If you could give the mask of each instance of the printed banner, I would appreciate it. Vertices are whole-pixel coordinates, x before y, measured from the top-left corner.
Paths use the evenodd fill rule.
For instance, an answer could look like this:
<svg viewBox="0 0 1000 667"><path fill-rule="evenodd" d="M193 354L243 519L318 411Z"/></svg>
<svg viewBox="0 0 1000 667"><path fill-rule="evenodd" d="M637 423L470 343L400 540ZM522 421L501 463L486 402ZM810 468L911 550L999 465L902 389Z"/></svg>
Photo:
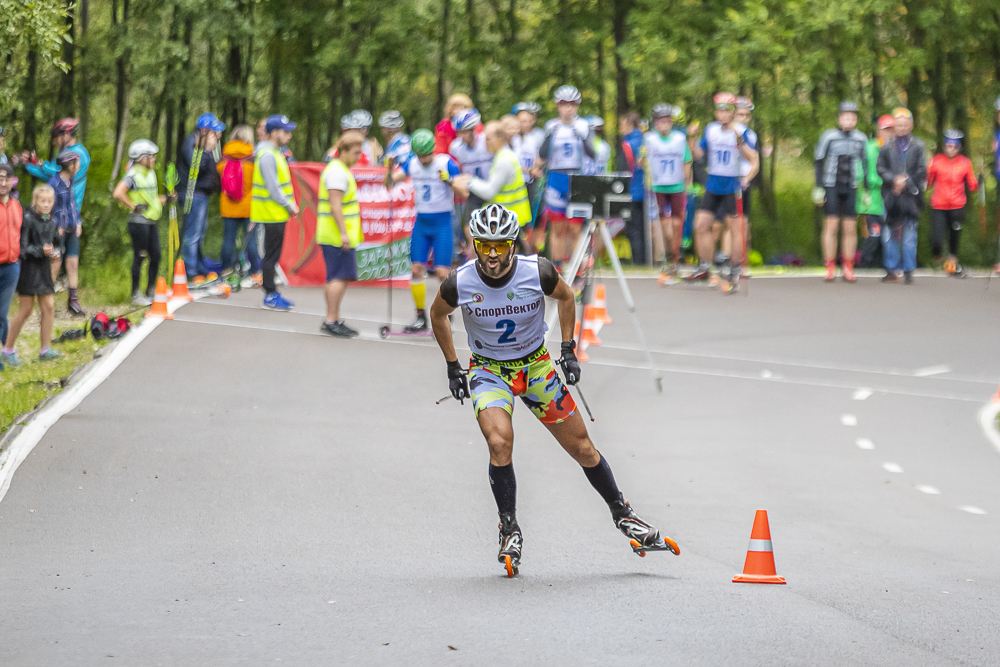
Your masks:
<svg viewBox="0 0 1000 667"><path fill-rule="evenodd" d="M357 182L361 221L364 241L357 250L358 278L363 282L385 281L392 275L394 281L408 281L410 272L409 251L410 239L416 216L414 192L410 179L394 185L392 197L384 184L386 167L356 167L351 170ZM292 163L290 167L293 189L301 213L286 223L284 244L279 263L291 286L322 286L325 282L325 266L321 250L315 241L316 221L320 189L320 177L325 165L318 163Z"/></svg>

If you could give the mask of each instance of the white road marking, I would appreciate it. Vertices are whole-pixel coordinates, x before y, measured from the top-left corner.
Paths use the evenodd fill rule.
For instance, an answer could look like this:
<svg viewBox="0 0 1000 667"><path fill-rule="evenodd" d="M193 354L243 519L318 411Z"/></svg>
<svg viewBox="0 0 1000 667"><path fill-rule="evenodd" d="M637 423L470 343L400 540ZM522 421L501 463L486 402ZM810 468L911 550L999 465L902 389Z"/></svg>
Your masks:
<svg viewBox="0 0 1000 667"><path fill-rule="evenodd" d="M854 393L852 398L855 400L861 401L865 400L875 393L871 389L865 388L858 388Z"/></svg>
<svg viewBox="0 0 1000 667"><path fill-rule="evenodd" d="M917 369L912 373L915 377L929 377L948 373L952 370L950 366L941 364L941 365L930 366Z"/></svg>
<svg viewBox="0 0 1000 667"><path fill-rule="evenodd" d="M13 440L7 449L0 453L0 502L9 489L13 474L51 426L55 424L61 417L74 409L112 373L148 335L165 320L158 318L147 318L122 337L112 350L96 362L80 379L54 398L49 404L31 418L25 427ZM168 312L173 313L188 301L172 300L168 302Z"/></svg>
<svg viewBox="0 0 1000 667"><path fill-rule="evenodd" d="M926 494L933 495L940 495L942 492L935 487L928 485L917 485L916 489Z"/></svg>
<svg viewBox="0 0 1000 667"><path fill-rule="evenodd" d="M966 506L961 506L957 509L976 515L985 515L986 511L981 508L974 506L968 505L964 505Z"/></svg>
<svg viewBox="0 0 1000 667"><path fill-rule="evenodd" d="M847 426L856 426L858 422L856 415L847 414L843 414L840 419L842 425Z"/></svg>
<svg viewBox="0 0 1000 667"><path fill-rule="evenodd" d="M875 448L874 444L871 439L864 438L860 438L855 441L857 445L860 449L867 450L872 450Z"/></svg>
<svg viewBox="0 0 1000 667"><path fill-rule="evenodd" d="M762 378L767 379L772 377L772 375L771 371L765 369L761 371L761 374L760 374Z"/></svg>
<svg viewBox="0 0 1000 667"><path fill-rule="evenodd" d="M882 465L883 469L891 473L900 474L898 473L903 473L903 468L899 464L891 462L884 462Z"/></svg>

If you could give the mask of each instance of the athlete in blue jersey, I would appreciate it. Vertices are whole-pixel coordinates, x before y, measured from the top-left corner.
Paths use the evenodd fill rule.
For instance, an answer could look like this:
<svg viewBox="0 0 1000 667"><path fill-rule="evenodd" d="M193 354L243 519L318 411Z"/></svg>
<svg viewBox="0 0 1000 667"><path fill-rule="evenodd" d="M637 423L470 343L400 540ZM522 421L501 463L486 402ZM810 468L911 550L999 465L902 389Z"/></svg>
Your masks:
<svg viewBox="0 0 1000 667"><path fill-rule="evenodd" d="M383 160L390 158L393 165L400 165L410 157L411 151L411 138L403 132L404 120L401 114L397 111L387 111L380 116L379 123L386 145Z"/></svg>
<svg viewBox="0 0 1000 667"><path fill-rule="evenodd" d="M716 121L708 124L700 141L692 150L696 160L707 157L708 178L696 219L696 244L701 265L687 280L709 280L709 264L713 255L715 242L712 233L712 224L717 220L723 221L731 238L732 251L730 256L731 268L727 277L730 283L727 293L732 293L737 289L743 259L744 227L736 209L736 193L741 191L759 170L759 158L754 146L752 137L745 126L734 122L736 97L730 93L719 93L714 97ZM741 155L752 166L748 175L741 176Z"/></svg>

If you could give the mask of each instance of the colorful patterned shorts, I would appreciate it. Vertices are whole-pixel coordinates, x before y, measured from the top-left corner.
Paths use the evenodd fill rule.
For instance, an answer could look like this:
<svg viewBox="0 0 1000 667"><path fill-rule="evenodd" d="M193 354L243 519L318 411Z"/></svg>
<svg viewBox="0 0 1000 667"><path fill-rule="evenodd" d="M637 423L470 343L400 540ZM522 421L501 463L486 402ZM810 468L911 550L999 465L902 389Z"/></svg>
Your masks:
<svg viewBox="0 0 1000 667"><path fill-rule="evenodd" d="M559 424L573 415L577 408L573 398L557 373L547 350L543 347L527 358L514 361L499 361L473 355L470 366L470 388L476 415L487 408L500 407L512 416L515 396L519 396L524 403L543 424Z"/></svg>

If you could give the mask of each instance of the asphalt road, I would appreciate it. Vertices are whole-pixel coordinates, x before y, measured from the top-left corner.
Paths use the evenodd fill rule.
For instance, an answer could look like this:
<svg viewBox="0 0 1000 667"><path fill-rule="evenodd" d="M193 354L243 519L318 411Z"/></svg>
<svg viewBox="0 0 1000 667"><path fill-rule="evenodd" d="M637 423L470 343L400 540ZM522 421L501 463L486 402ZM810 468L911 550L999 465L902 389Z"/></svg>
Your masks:
<svg viewBox="0 0 1000 667"><path fill-rule="evenodd" d="M386 292L350 289L344 312L365 336L348 342L318 335L323 302L319 290L287 289L299 308L291 315L262 311L254 291L186 306L152 333L98 389L52 428L20 467L0 508L0 666L170 665L995 665L1000 663L1000 484L1000 457L980 431L976 416L1000 381L997 341L1000 284L928 277L909 287L863 279L853 286L810 279L752 279L750 296L725 297L686 285L661 290L649 279L632 282L643 326L664 375L664 394L657 395L616 285L607 281L612 324L584 367L584 390L597 418L590 431L636 510L678 541L683 554L636 557L581 472L521 405L515 411L519 514L525 540L521 576L509 581L496 561L496 509L486 480L487 452L469 406L433 401L448 392L441 356L431 339L378 340ZM756 508L768 509L776 560L787 586L736 585ZM408 292L396 293L397 321L409 319Z"/></svg>

